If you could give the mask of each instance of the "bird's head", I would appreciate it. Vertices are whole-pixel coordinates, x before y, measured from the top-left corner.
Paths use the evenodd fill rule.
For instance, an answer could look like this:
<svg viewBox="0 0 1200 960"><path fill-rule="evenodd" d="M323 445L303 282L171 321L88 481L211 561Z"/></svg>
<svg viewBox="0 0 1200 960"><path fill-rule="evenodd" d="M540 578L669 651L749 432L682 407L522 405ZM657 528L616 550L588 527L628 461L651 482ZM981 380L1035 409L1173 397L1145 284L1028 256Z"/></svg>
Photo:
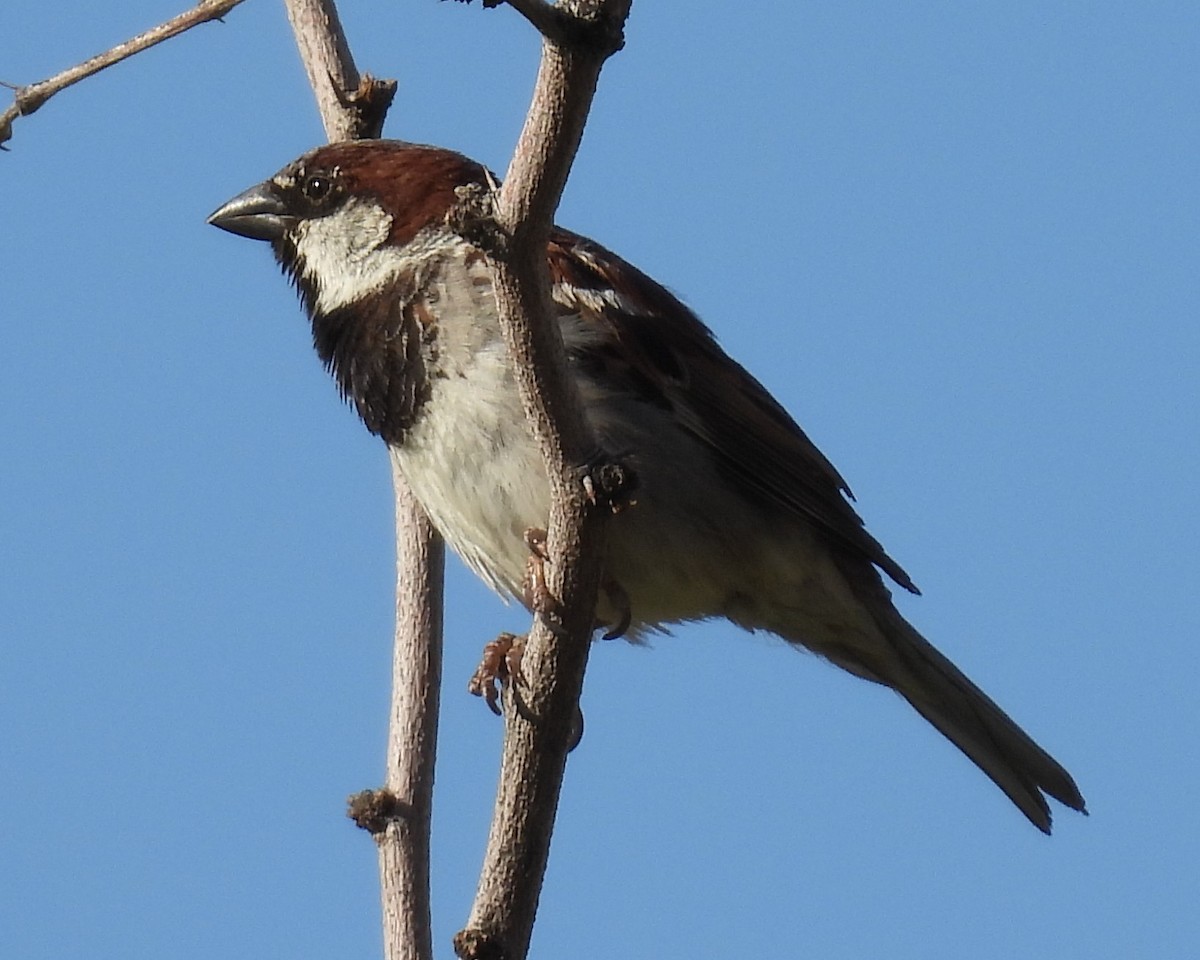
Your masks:
<svg viewBox="0 0 1200 960"><path fill-rule="evenodd" d="M296 160L269 179L232 198L209 217L209 222L234 234L270 242L279 263L296 284L312 323L314 346L346 399L352 401L368 429L392 443L400 443L429 395L422 351L433 316L421 306L420 288L447 258L462 257L466 245L446 221L460 201L461 187L489 184L485 168L452 151L394 141L349 141L315 149Z"/></svg>
<svg viewBox="0 0 1200 960"><path fill-rule="evenodd" d="M367 140L329 144L305 154L269 178L234 197L209 216L208 223L247 238L270 241L281 266L297 284L310 315L336 311L369 297L392 281L407 261L420 260L445 233L445 218L461 197L457 189L474 183L486 188L489 177L484 167L452 151L397 141Z"/></svg>

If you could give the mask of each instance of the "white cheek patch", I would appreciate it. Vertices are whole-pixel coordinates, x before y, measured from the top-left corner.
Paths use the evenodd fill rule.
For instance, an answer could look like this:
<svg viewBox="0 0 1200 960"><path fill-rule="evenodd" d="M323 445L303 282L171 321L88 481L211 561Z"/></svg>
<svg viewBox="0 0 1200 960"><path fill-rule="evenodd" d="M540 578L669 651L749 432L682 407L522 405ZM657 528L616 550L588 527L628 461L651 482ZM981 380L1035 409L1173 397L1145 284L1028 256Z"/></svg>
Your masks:
<svg viewBox="0 0 1200 960"><path fill-rule="evenodd" d="M393 218L374 203L351 200L333 214L299 223L296 235L296 249L302 260L304 278L314 283L318 293L316 307L320 312L328 312L355 302L381 288L394 278L405 260L400 251L386 244Z"/></svg>

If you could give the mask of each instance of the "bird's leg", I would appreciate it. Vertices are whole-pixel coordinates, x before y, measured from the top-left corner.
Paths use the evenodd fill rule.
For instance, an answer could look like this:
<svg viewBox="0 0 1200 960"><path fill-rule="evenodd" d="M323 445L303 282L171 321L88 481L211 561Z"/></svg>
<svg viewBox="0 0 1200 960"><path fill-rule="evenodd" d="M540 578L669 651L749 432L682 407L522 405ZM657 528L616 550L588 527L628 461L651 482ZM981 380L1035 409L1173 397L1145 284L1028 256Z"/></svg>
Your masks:
<svg viewBox="0 0 1200 960"><path fill-rule="evenodd" d="M520 663L527 637L505 632L485 645L480 663L468 683L468 693L484 698L491 712L500 715L499 701L502 689L510 683L520 685ZM523 597L526 607L541 617L551 630L561 629L557 624L559 607L546 582L545 565L548 559L546 530L530 527L523 535L529 550L523 587Z"/></svg>
<svg viewBox="0 0 1200 960"><path fill-rule="evenodd" d="M544 618L547 623L554 624L559 613L558 602L548 588L545 573L545 566L549 559L546 545L547 533L543 528L528 528L523 535L530 552L526 562L525 581L523 585L524 602L528 609Z"/></svg>
<svg viewBox="0 0 1200 960"><path fill-rule="evenodd" d="M521 682L520 665L526 637L503 632L494 640L485 645L481 662L468 683L468 691L471 695L483 697L490 710L498 716L503 715L499 705L503 689L509 684L519 686ZM581 742L584 730L584 717L581 709L577 704L572 723L568 752L573 751ZM520 711L519 695L515 695L517 704Z"/></svg>
<svg viewBox="0 0 1200 960"><path fill-rule="evenodd" d="M498 703L501 691L508 683L520 683L520 664L526 637L505 632L484 646L482 660L468 683L468 693L483 697L491 711L497 715L502 715Z"/></svg>

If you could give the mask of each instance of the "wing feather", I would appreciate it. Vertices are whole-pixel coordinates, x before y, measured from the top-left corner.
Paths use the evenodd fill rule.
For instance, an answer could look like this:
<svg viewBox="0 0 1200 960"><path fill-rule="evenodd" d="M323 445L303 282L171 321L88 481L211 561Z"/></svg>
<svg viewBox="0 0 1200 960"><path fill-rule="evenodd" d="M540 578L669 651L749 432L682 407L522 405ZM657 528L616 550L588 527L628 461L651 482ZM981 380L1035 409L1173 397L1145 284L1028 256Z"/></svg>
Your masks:
<svg viewBox="0 0 1200 960"><path fill-rule="evenodd" d="M909 576L868 532L847 498L854 498L844 479L787 412L752 375L725 354L708 328L670 292L611 252L589 240L560 229L552 235L548 251L554 298L565 316L578 317L602 331L596 338L582 338L571 347L574 360L584 364L620 365L630 388L651 402L670 407L681 426L708 447L727 476L766 505L810 522L833 542L875 564L904 589L920 593Z"/></svg>

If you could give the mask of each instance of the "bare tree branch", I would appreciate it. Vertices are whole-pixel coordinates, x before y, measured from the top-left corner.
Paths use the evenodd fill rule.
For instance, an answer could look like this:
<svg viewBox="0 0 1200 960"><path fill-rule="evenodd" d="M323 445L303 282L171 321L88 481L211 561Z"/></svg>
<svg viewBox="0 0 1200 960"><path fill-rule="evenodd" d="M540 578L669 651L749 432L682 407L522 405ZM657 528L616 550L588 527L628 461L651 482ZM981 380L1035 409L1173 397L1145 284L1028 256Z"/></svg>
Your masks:
<svg viewBox="0 0 1200 960"><path fill-rule="evenodd" d="M368 75L360 76L355 65L333 0L285 0L286 9L328 138L332 142L350 139L378 138L382 132L383 121L396 89L395 80L374 80Z"/></svg>
<svg viewBox="0 0 1200 960"><path fill-rule="evenodd" d="M383 790L363 792L350 799L350 816L362 827L370 831L378 843L386 960L431 960L433 955L430 913L430 819L432 807L441 667L444 547L410 492L393 456L393 482L395 487L397 552L396 635L386 781ZM425 579L414 583L414 575Z"/></svg>
<svg viewBox="0 0 1200 960"><path fill-rule="evenodd" d="M441 668L444 546L411 493L393 457L393 479L396 507L397 566L396 623L387 770L384 789L364 792L350 798L349 815L361 827L370 831L378 846L385 956L389 960L433 960L430 906L430 836Z"/></svg>
<svg viewBox="0 0 1200 960"><path fill-rule="evenodd" d="M379 859L386 960L433 960L430 906L430 840L442 666L442 625L445 547L411 493L393 458L397 548L396 635L393 662L393 687L385 787L395 797L406 798L411 807L406 816L393 821L384 837L379 838Z"/></svg>
<svg viewBox="0 0 1200 960"><path fill-rule="evenodd" d="M467 926L454 939L460 958L521 960L527 952L543 878L566 759L576 721L601 572L605 510L592 508L581 480L599 451L582 413L567 367L549 293L546 246L553 217L581 138L602 65L620 47L631 0L576 0L558 5L544 34L541 64L531 107L494 210L497 226L506 243L491 259L497 300L525 410L541 448L553 494L549 523L547 584L559 607L553 624L539 614L529 636L521 665L520 710L509 709L496 806L480 881ZM546 4L512 4L542 29ZM564 30L560 18L569 18L572 24Z"/></svg>
<svg viewBox="0 0 1200 960"><path fill-rule="evenodd" d="M201 0L195 8L50 78L30 85L15 87L14 103L0 114L0 147L11 138L13 121L18 117L32 114L58 92L135 54L206 22L222 17L244 0Z"/></svg>
<svg viewBox="0 0 1200 960"><path fill-rule="evenodd" d="M370 831L378 844L385 955L388 960L431 960L433 954L429 894L431 814L441 668L443 545L410 492L393 457L392 466L396 505L397 578L392 700L385 788L351 797L350 816ZM284 0L328 138L332 141L379 136L397 84L358 75L333 0Z"/></svg>

